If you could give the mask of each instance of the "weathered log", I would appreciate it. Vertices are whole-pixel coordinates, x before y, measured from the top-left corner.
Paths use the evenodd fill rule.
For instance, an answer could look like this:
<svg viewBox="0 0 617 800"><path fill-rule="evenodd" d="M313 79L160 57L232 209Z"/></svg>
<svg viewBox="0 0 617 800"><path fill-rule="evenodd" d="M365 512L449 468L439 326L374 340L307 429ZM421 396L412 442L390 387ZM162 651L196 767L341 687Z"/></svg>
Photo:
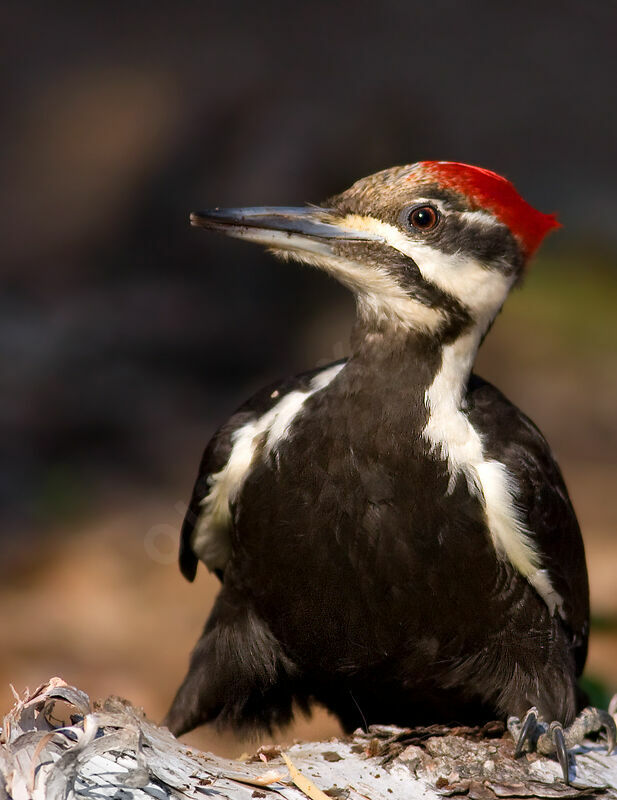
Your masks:
<svg viewBox="0 0 617 800"><path fill-rule="evenodd" d="M111 698L93 707L85 693L56 677L32 693L16 699L15 707L5 716L0 741L0 800L86 798L147 799L186 798L228 798L235 800L286 798L296 800L338 798L353 800L407 800L417 798L467 797L473 800L494 800L498 798L559 798L597 795L617 799L617 755L607 756L603 743L586 742L575 750L571 759L570 787L561 782L558 763L534 754L515 759L513 741L500 723L473 728L435 726L411 729L378 726L346 738L294 744L283 752L277 747L262 748L245 761L233 761L187 747L124 700ZM71 709L71 724L62 726L53 718L54 708L62 700Z"/></svg>

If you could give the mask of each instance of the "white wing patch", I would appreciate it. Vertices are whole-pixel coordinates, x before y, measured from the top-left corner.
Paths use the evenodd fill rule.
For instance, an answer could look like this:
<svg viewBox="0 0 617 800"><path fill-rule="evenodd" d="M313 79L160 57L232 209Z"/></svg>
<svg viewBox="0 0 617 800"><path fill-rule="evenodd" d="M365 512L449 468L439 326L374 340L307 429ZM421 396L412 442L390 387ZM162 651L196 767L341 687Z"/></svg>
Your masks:
<svg viewBox="0 0 617 800"><path fill-rule="evenodd" d="M452 492L457 478L461 473L465 476L470 491L478 495L483 502L489 530L498 556L508 560L534 587L546 603L550 611L562 613L562 599L552 586L547 572L541 568L541 558L534 545L532 536L522 521L515 502L515 488L504 464L498 461L486 458L481 437L461 409L462 395L478 345L478 332L473 332L444 348L442 366L424 397L430 416L422 434L435 454L447 461L450 477L448 491Z"/></svg>
<svg viewBox="0 0 617 800"><path fill-rule="evenodd" d="M194 551L210 570L224 568L230 556L231 546L229 535L229 526L231 519L230 504L237 495L249 471L256 451L262 444L264 455L273 450L288 434L293 422L310 396L323 389L336 377L343 367L344 363L324 369L313 378L307 390L303 391L296 390L282 396L278 403L265 414L237 429L232 435L232 448L228 461L223 469L211 475L208 480L210 491L201 502L203 508L193 532L192 545Z"/></svg>

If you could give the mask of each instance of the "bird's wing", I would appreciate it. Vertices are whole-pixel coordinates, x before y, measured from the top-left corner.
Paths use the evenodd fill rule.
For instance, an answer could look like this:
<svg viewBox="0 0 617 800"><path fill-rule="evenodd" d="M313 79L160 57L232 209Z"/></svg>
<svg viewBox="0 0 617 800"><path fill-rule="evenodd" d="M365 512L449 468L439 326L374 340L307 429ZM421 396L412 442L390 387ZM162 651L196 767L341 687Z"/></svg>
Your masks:
<svg viewBox="0 0 617 800"><path fill-rule="evenodd" d="M516 503L525 527L529 531L553 587L563 600L561 614L565 625L571 635L578 672L582 671L586 656L589 622L589 593L584 548L579 526L560 470L545 439L533 422L503 396L494 386L473 375L469 387L467 412L472 424L482 435L486 457L503 463L516 485Z"/></svg>
<svg viewBox="0 0 617 800"><path fill-rule="evenodd" d="M179 563L182 574L190 581L194 579L200 557L221 579L229 548L229 529L232 523L228 502L229 492L219 491L218 507L205 509L214 484L222 478L231 482L243 480L246 475L226 474L225 469L229 463L234 445L242 431L273 409L290 392L308 390L314 377L337 365L344 363L343 359L274 383L260 390L241 406L217 431L207 445L201 461L189 506L181 529ZM201 537L202 547L196 546L196 537Z"/></svg>

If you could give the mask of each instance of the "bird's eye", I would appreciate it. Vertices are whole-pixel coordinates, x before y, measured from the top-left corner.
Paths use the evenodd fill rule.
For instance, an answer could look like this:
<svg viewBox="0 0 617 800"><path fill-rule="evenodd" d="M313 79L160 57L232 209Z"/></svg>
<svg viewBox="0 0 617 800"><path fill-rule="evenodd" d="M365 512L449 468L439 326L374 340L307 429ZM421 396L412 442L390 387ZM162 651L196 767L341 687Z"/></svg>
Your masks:
<svg viewBox="0 0 617 800"><path fill-rule="evenodd" d="M408 221L411 226L419 231L426 232L435 228L439 221L440 215L437 209L430 205L422 205L414 208L408 213Z"/></svg>

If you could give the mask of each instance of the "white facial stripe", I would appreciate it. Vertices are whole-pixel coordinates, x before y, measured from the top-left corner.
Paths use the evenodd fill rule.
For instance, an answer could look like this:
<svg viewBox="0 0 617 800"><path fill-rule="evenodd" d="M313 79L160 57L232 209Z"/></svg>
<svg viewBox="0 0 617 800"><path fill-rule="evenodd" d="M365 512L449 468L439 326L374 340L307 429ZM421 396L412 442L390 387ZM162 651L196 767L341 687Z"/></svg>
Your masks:
<svg viewBox="0 0 617 800"><path fill-rule="evenodd" d="M498 556L508 560L534 587L542 597L551 611L561 610L562 600L552 586L547 572L541 568L541 559L534 546L532 537L520 518L515 503L515 489L503 463L485 457L482 439L461 409L461 400L480 340L480 333L478 329L443 348L442 365L433 382L426 392L425 400L429 413L429 418L423 432L423 436L437 456L447 461L450 478L449 492L453 491L457 477L462 474L466 479L469 490L480 497L484 505L488 527Z"/></svg>
<svg viewBox="0 0 617 800"><path fill-rule="evenodd" d="M229 529L231 519L230 506L240 490L249 471L258 447L263 444L265 453L272 451L289 433L291 426L309 397L328 386L345 365L338 364L321 371L315 376L306 391L294 391L282 396L279 402L265 414L237 429L232 435L232 449L227 463L223 469L209 477L210 492L201 502L203 510L195 526L192 538L192 548L210 570L224 569L231 552Z"/></svg>
<svg viewBox="0 0 617 800"><path fill-rule="evenodd" d="M478 224L487 227L493 227L497 224L500 224L496 218L488 212L484 211L466 211L462 212L459 212L459 217L471 224Z"/></svg>
<svg viewBox="0 0 617 800"><path fill-rule="evenodd" d="M414 243L413 247L409 247L407 253L415 262L424 278L454 297L466 307L484 332L505 300L515 278L494 270L489 270L473 258L444 254L422 243Z"/></svg>
<svg viewBox="0 0 617 800"><path fill-rule="evenodd" d="M293 252L279 252L275 249L273 252L283 258L289 258L318 267L331 274L357 294L359 310L361 314L388 318L398 325L407 329L428 332L437 332L445 321L445 315L442 310L428 306L407 294L390 274L376 266L367 267L350 260L331 255L317 255L316 251L310 253L298 250Z"/></svg>
<svg viewBox="0 0 617 800"><path fill-rule="evenodd" d="M347 215L341 222L343 227L380 236L387 244L413 260L424 278L431 283L454 297L470 311L481 328L485 330L505 300L514 280L497 271L488 269L473 258L456 254L448 255L424 243L412 240L396 227L369 216ZM465 212L465 216L478 222L494 225L496 220L484 212Z"/></svg>

